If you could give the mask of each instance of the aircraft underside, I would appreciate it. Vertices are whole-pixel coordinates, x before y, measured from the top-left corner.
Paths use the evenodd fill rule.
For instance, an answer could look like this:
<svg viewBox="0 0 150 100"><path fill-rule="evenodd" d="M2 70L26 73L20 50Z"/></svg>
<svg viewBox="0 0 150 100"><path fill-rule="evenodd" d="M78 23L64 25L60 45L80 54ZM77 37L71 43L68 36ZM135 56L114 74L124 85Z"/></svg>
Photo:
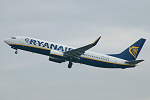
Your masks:
<svg viewBox="0 0 150 100"><path fill-rule="evenodd" d="M55 57L48 60L56 62L59 63L61 63L66 61L70 62L68 64L68 68L71 68L73 64L72 62L83 64L90 65L95 67L108 68L122 68L122 69L134 67L136 66L129 66L112 63L109 63L101 61L94 60L81 57L78 58L81 58L77 60L73 59L71 60L67 59L59 61L59 58L57 61L57 58L60 56L56 55L54 56L59 56L57 57L52 56ZM26 46L16 45L11 45L12 48L16 50L15 53L16 54L17 54L16 51L18 52L17 49L19 49L31 52L40 54L48 56L50 56L50 52L51 50L42 49L33 47Z"/></svg>

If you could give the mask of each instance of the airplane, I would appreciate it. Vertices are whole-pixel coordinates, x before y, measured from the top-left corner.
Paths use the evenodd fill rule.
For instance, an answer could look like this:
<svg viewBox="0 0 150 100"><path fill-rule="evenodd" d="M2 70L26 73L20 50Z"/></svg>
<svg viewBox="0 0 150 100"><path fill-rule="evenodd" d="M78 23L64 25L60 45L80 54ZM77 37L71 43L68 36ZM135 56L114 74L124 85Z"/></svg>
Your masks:
<svg viewBox="0 0 150 100"><path fill-rule="evenodd" d="M13 37L5 39L4 42L9 45L10 45L12 49L15 49L15 54L17 54L19 49L31 52L40 54L45 55L49 57L49 61L54 61L52 62L60 63L68 61L68 68L71 68L73 64L73 63L77 63L84 64L96 67L103 68L119 68L123 69L128 68L132 68L136 66L136 65L145 60L136 60L146 40L147 39L141 38L136 42L132 45L122 52L118 54L102 54L90 51L88 50L93 47L97 44L101 37L98 37L93 43L77 48L72 47L55 43L38 39L29 37L21 36L13 36Z"/></svg>

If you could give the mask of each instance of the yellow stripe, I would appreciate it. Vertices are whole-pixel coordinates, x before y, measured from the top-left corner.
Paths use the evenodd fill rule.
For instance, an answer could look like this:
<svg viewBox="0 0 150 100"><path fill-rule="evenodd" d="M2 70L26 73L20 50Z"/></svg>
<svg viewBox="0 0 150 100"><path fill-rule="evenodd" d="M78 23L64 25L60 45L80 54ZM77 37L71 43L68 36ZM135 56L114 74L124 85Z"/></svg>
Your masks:
<svg viewBox="0 0 150 100"><path fill-rule="evenodd" d="M133 65L123 64L110 62L99 60L86 57L81 57L84 58L94 60L103 62L115 64L122 65L132 66L136 66L137 65ZM52 50L50 49L44 48L32 46L27 45L15 44L8 44L11 45L17 45L30 47L42 49L48 50ZM53 53L51 54L56 55L58 54L53 54ZM62 55L58 55L58 56L62 56L63 57Z"/></svg>
<svg viewBox="0 0 150 100"><path fill-rule="evenodd" d="M121 65L134 66L136 65L134 65L123 64L110 62L100 60L89 58L85 57L81 57L84 58L94 60L103 62L115 64Z"/></svg>
<svg viewBox="0 0 150 100"><path fill-rule="evenodd" d="M27 45L15 44L8 44L11 45L17 45L30 47L42 49L48 50L52 50L50 49L44 48L32 46Z"/></svg>
<svg viewBox="0 0 150 100"><path fill-rule="evenodd" d="M48 50L52 50L50 49L44 48L32 46L27 45L15 44L8 44L11 45L17 45L30 47L42 49ZM63 56L61 55L59 55L57 54L51 53L51 54L59 56Z"/></svg>
<svg viewBox="0 0 150 100"><path fill-rule="evenodd" d="M61 56L64 57L62 55L51 53L53 55Z"/></svg>

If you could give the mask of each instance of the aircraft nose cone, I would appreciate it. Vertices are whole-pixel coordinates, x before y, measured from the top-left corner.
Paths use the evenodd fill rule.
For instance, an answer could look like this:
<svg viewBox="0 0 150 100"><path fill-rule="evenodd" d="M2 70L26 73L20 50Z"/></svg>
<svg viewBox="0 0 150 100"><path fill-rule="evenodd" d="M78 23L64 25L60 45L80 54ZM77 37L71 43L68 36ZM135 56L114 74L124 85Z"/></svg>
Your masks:
<svg viewBox="0 0 150 100"><path fill-rule="evenodd" d="M9 43L9 39L5 39L4 41L7 45Z"/></svg>

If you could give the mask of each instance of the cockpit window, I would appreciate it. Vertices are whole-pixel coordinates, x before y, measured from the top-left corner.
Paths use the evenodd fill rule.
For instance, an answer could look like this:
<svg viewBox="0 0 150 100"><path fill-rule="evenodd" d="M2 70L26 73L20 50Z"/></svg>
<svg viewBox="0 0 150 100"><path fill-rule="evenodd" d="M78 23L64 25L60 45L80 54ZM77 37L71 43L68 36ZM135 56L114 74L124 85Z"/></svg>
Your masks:
<svg viewBox="0 0 150 100"><path fill-rule="evenodd" d="M16 39L16 37L12 37L12 39Z"/></svg>

